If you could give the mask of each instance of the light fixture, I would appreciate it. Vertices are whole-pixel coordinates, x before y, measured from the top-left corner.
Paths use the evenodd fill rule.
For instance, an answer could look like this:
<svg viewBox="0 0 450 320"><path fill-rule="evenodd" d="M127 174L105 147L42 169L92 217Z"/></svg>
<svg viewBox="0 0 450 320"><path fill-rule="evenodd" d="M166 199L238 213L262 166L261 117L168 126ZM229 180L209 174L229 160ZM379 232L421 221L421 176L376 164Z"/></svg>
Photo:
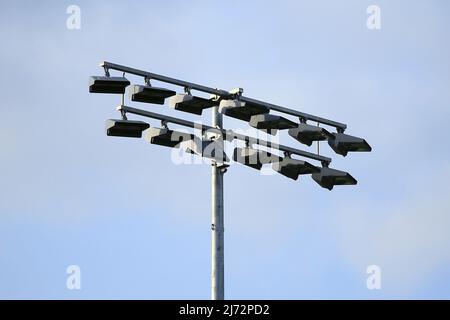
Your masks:
<svg viewBox="0 0 450 320"><path fill-rule="evenodd" d="M335 185L356 185L358 181L349 174L349 173L342 171L326 167L322 167L319 173L313 173L312 176L313 180L318 183L321 187L325 188L331 191Z"/></svg>
<svg viewBox="0 0 450 320"><path fill-rule="evenodd" d="M219 107L219 112L228 116L248 122L253 115L269 113L270 109L261 104L251 103L247 102L243 102L239 100L221 100Z"/></svg>
<svg viewBox="0 0 450 320"><path fill-rule="evenodd" d="M149 103L156 104L164 104L165 99L169 97L173 96L177 93L175 91L164 88L155 87L148 85L133 85L130 89L131 100L133 101Z"/></svg>
<svg viewBox="0 0 450 320"><path fill-rule="evenodd" d="M304 123L299 123L298 127L289 129L288 134L300 142L306 145L311 146L314 141L321 141L326 140L331 137L334 137L327 130L321 127L311 125Z"/></svg>
<svg viewBox="0 0 450 320"><path fill-rule="evenodd" d="M125 88L131 83L124 77L120 77L98 76L91 76L89 84L89 93L101 93L122 94L125 92Z"/></svg>
<svg viewBox="0 0 450 320"><path fill-rule="evenodd" d="M344 134L345 133L332 133L332 138L328 139L328 143L333 150L338 154L346 156L348 152L370 152L372 149L370 145L364 139Z"/></svg>
<svg viewBox="0 0 450 320"><path fill-rule="evenodd" d="M248 147L242 148L238 147L234 149L233 160L240 163L252 168L259 170L261 169L263 164L271 163L280 161L282 158L266 151L255 149Z"/></svg>
<svg viewBox="0 0 450 320"><path fill-rule="evenodd" d="M230 161L223 148L223 140L219 139L215 140L205 140L195 139L190 141L186 145L186 149L184 150L188 153L195 154L200 156L209 158L215 160L219 162L228 162Z"/></svg>
<svg viewBox="0 0 450 320"><path fill-rule="evenodd" d="M150 127L148 123L140 121L124 120L110 119L106 121L106 131L108 136L118 136L122 137L141 138L142 136L142 132Z"/></svg>
<svg viewBox="0 0 450 320"><path fill-rule="evenodd" d="M262 114L256 115L251 116L249 124L253 127L262 130L269 130L268 132L272 134L276 134L276 130L280 129L284 129L295 128L298 124L290 120L280 116L268 114Z"/></svg>
<svg viewBox="0 0 450 320"><path fill-rule="evenodd" d="M272 169L281 174L294 180L297 180L299 175L319 173L321 169L305 161L289 158L291 157L284 157L280 162L272 163Z"/></svg>
<svg viewBox="0 0 450 320"><path fill-rule="evenodd" d="M177 110L191 113L201 115L204 109L213 107L213 106L217 105L217 102L212 100L206 99L201 97L193 96L189 94L177 94L169 98L169 106Z"/></svg>
<svg viewBox="0 0 450 320"><path fill-rule="evenodd" d="M152 127L145 131L145 139L148 143L169 147L173 147L178 148L182 142L194 139L194 135L192 134L171 130L167 128L156 128Z"/></svg>

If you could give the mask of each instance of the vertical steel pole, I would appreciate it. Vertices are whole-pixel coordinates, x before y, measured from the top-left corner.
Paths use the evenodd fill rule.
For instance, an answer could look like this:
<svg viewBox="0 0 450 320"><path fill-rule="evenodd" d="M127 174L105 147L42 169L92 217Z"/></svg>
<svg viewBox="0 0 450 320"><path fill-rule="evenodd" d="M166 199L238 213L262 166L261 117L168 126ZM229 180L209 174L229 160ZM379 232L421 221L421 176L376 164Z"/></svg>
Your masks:
<svg viewBox="0 0 450 320"><path fill-rule="evenodd" d="M212 207L211 216L211 227L212 231L211 248L211 300L224 300L224 228L223 205L223 181L224 169L219 167L216 161L213 160L211 170L212 183L211 190L211 203ZM212 108L212 126L222 128L222 114L218 112L218 106Z"/></svg>

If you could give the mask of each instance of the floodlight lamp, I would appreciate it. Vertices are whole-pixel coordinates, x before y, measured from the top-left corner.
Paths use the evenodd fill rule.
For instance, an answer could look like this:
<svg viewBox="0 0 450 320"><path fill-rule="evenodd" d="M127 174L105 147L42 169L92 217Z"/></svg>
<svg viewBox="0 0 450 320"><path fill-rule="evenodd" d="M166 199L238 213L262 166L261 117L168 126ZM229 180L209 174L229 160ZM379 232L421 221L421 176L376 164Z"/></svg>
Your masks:
<svg viewBox="0 0 450 320"><path fill-rule="evenodd" d="M175 91L164 88L155 87L148 85L133 85L130 89L131 100L133 101L149 103L156 104L164 104L166 98L176 95Z"/></svg>
<svg viewBox="0 0 450 320"><path fill-rule="evenodd" d="M321 127L311 125L304 123L299 123L298 127L289 129L288 134L300 142L306 145L311 146L314 141L321 141L326 140L334 137L327 130Z"/></svg>
<svg viewBox="0 0 450 320"><path fill-rule="evenodd" d="M140 121L124 120L110 119L106 121L106 131L108 136L130 137L133 138L142 138L142 132L151 126L147 123Z"/></svg>
<svg viewBox="0 0 450 320"><path fill-rule="evenodd" d="M345 133L332 133L332 137L328 141L328 143L333 150L338 154L346 156L348 152L370 152L372 149L370 145L364 139L344 134Z"/></svg>
<svg viewBox="0 0 450 320"><path fill-rule="evenodd" d="M253 127L262 130L268 130L269 133L275 135L278 129L282 130L284 129L295 128L298 124L283 117L275 115L267 114L261 114L259 115L255 115L251 116L249 124Z"/></svg>
<svg viewBox="0 0 450 320"><path fill-rule="evenodd" d="M212 159L222 163L230 161L224 150L223 145L223 139L211 140L207 141L207 140L194 139L187 143L185 151L188 153L195 154L204 157Z"/></svg>
<svg viewBox="0 0 450 320"><path fill-rule="evenodd" d="M322 167L319 173L313 173L312 176L313 180L318 183L321 187L325 188L331 191L335 185L356 185L358 181L349 174L349 173L342 171L326 167Z"/></svg>
<svg viewBox="0 0 450 320"><path fill-rule="evenodd" d="M289 158L291 157L285 157L279 162L273 163L272 166L273 170L285 176L294 180L297 180L299 175L311 174L320 172L320 169L313 165L305 161Z"/></svg>
<svg viewBox="0 0 450 320"><path fill-rule="evenodd" d="M172 130L165 128L150 128L145 131L145 140L149 143L168 147L179 148L181 143L185 141L193 140L195 135Z"/></svg>
<svg viewBox="0 0 450 320"><path fill-rule="evenodd" d="M217 105L217 102L212 100L190 95L191 94L177 94L169 98L169 106L177 110L195 114L201 115L204 109L213 107L213 106Z"/></svg>
<svg viewBox="0 0 450 320"><path fill-rule="evenodd" d="M205 140L209 140L220 139L225 140L230 142L231 141L234 139L234 135L233 137L230 132L228 135L226 131L222 131L222 129L218 128L209 128L205 130L202 130L202 139Z"/></svg>
<svg viewBox="0 0 450 320"><path fill-rule="evenodd" d="M248 147L242 148L238 147L234 149L233 160L240 163L252 168L259 170L261 169L263 164L273 163L281 160L282 158L276 155L270 153L266 151L255 149Z"/></svg>
<svg viewBox="0 0 450 320"><path fill-rule="evenodd" d="M120 94L124 94L126 87L131 83L124 77L120 77L98 76L91 76L89 84L89 93L101 93Z"/></svg>
<svg viewBox="0 0 450 320"><path fill-rule="evenodd" d="M261 104L252 103L248 102L243 102L239 100L221 100L219 107L219 112L227 116L231 117L248 122L253 115L269 113L270 109L265 106Z"/></svg>

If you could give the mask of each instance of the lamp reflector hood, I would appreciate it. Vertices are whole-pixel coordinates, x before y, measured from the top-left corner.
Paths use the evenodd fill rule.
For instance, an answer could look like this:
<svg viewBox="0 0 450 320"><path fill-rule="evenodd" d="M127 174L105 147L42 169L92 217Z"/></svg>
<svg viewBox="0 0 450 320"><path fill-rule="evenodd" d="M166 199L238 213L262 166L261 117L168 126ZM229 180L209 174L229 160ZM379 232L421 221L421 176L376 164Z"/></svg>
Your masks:
<svg viewBox="0 0 450 320"><path fill-rule="evenodd" d="M231 117L248 122L253 115L269 113L270 109L263 105L254 103L244 102L237 100L221 100L219 107L219 112L228 116Z"/></svg>
<svg viewBox="0 0 450 320"><path fill-rule="evenodd" d="M297 180L299 175L311 174L320 172L320 168L318 168L311 164L305 161L289 158L291 157L285 157L279 162L272 164L272 169L281 174L294 180Z"/></svg>
<svg viewBox="0 0 450 320"><path fill-rule="evenodd" d="M151 126L149 124L141 121L123 120L110 119L106 121L106 130L108 136L118 136L122 137L141 138L142 136L142 132Z"/></svg>
<svg viewBox="0 0 450 320"><path fill-rule="evenodd" d="M169 98L169 106L177 110L195 114L201 115L204 109L214 107L212 106L218 105L216 101L211 100L200 97L194 96L187 94L177 94Z"/></svg>
<svg viewBox="0 0 450 320"><path fill-rule="evenodd" d="M164 128L150 128L145 131L145 140L149 143L168 147L179 148L182 142L194 139L194 134L185 133Z"/></svg>
<svg viewBox="0 0 450 320"><path fill-rule="evenodd" d="M328 141L328 143L333 150L338 154L346 156L348 152L370 152L372 149L370 145L364 139L344 134L345 133L333 133L331 138Z"/></svg>
<svg viewBox="0 0 450 320"><path fill-rule="evenodd" d="M312 174L313 180L317 182L320 186L329 190L332 190L335 185L356 185L358 181L349 174L349 173L342 171L325 167L322 167L319 173Z"/></svg>
<svg viewBox="0 0 450 320"><path fill-rule="evenodd" d="M220 139L216 140L207 141L198 139L194 139L187 143L185 151L189 153L194 154L212 159L222 163L230 161L228 157L224 151L223 146L223 140Z"/></svg>
<svg viewBox="0 0 450 320"><path fill-rule="evenodd" d="M125 88L131 83L124 77L117 77L95 76L91 76L89 84L89 92L94 93L101 93L122 94L125 92Z"/></svg>
<svg viewBox="0 0 450 320"><path fill-rule="evenodd" d="M262 114L256 115L251 116L250 121L250 126L262 130L269 130L268 132L272 134L276 134L277 129L285 129L294 128L298 126L298 124L283 117L275 115L267 114Z"/></svg>
<svg viewBox="0 0 450 320"><path fill-rule="evenodd" d="M130 89L131 100L133 101L149 103L156 104L164 104L165 99L172 96L176 94L175 91L164 88L154 87L146 85L133 85Z"/></svg>
<svg viewBox="0 0 450 320"><path fill-rule="evenodd" d="M238 147L234 149L233 160L240 163L252 168L259 170L261 169L263 164L271 163L280 161L282 158L266 151L255 149L248 147L242 148Z"/></svg>
<svg viewBox="0 0 450 320"><path fill-rule="evenodd" d="M299 123L298 127L289 129L288 134L300 142L306 145L311 146L314 141L321 141L334 137L327 130L321 127L311 125L304 123Z"/></svg>

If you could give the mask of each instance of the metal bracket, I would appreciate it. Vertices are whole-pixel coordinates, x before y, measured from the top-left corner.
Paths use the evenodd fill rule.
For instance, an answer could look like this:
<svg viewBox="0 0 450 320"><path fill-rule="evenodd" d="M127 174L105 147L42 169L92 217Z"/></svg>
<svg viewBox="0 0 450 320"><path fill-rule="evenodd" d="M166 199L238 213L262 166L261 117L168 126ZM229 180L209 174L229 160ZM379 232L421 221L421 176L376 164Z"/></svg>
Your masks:
<svg viewBox="0 0 450 320"><path fill-rule="evenodd" d="M243 93L244 89L242 88L235 88L229 91L229 92L232 97L237 100L241 100L240 99Z"/></svg>
<svg viewBox="0 0 450 320"><path fill-rule="evenodd" d="M168 122L165 120L161 120L161 126L165 129L169 129L168 126Z"/></svg>
<svg viewBox="0 0 450 320"><path fill-rule="evenodd" d="M317 155L320 155L320 142L318 139L317 144ZM320 127L320 123L318 121L317 123L317 127Z"/></svg>
<svg viewBox="0 0 450 320"><path fill-rule="evenodd" d="M116 110L120 112L121 114L122 120L128 120L126 115L126 111L121 107L124 107L124 105L120 105L116 107Z"/></svg>
<svg viewBox="0 0 450 320"><path fill-rule="evenodd" d="M224 172L221 173L224 173L228 170L226 170L230 165L224 163L219 166L216 167Z"/></svg>
<svg viewBox="0 0 450 320"><path fill-rule="evenodd" d="M146 85L151 87L151 83L150 82L151 78L149 77L144 77L144 81Z"/></svg>
<svg viewBox="0 0 450 320"><path fill-rule="evenodd" d="M203 140L211 141L224 140L225 140L224 134L221 132L221 128L220 127L216 125L216 126L209 129L203 131L202 136ZM213 129L218 129L216 130Z"/></svg>
<svg viewBox="0 0 450 320"><path fill-rule="evenodd" d="M126 114L126 112L125 111L121 109L120 112L121 112L122 120L128 120Z"/></svg>
<svg viewBox="0 0 450 320"><path fill-rule="evenodd" d="M184 90L186 94L191 95L191 88L189 87L184 87Z"/></svg>
<svg viewBox="0 0 450 320"><path fill-rule="evenodd" d="M220 231L224 232L225 229L223 228L220 229L216 228L215 224L211 224L211 230L216 231Z"/></svg>
<svg viewBox="0 0 450 320"><path fill-rule="evenodd" d="M222 96L215 94L210 94L209 98L211 101L220 102L223 98ZM217 87L216 90L218 90Z"/></svg>
<svg viewBox="0 0 450 320"><path fill-rule="evenodd" d="M259 145L258 141L259 141L258 139L250 136L248 136L244 139L245 145L248 149L248 147L253 147L254 144Z"/></svg>
<svg viewBox="0 0 450 320"><path fill-rule="evenodd" d="M217 162L212 162L211 165L212 166L217 165L218 170L219 169L221 173L222 174L223 174L227 172L227 168L231 166L229 164L221 163L222 164L218 165L217 164Z"/></svg>
<svg viewBox="0 0 450 320"><path fill-rule="evenodd" d="M110 77L109 68L106 67L106 66L102 67L104 68L105 75L106 77Z"/></svg>

